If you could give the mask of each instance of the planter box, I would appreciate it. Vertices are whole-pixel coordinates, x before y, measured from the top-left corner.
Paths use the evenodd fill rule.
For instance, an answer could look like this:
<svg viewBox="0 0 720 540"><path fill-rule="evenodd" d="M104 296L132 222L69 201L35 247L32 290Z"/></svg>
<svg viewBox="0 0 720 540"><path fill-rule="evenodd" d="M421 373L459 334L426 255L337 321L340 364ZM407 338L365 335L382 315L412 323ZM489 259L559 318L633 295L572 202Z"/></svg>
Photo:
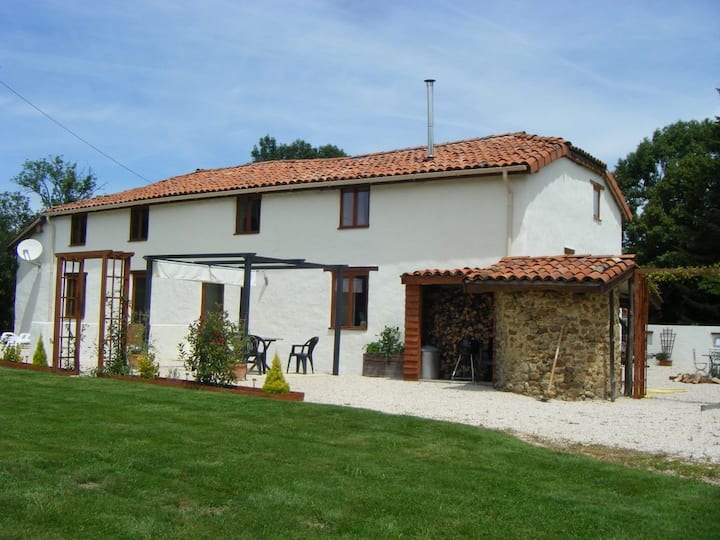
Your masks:
<svg viewBox="0 0 720 540"><path fill-rule="evenodd" d="M260 388L254 388L242 386L226 385L228 386L215 386L207 384L202 384L192 381L159 377L155 378L144 378L132 376L101 375L104 377L118 380L153 384L163 386L177 387L203 391L227 392L265 398L287 401L304 401L304 392L291 392L283 394L274 394L265 392Z"/></svg>
<svg viewBox="0 0 720 540"><path fill-rule="evenodd" d="M362 375L372 377L384 377L396 379L403 379L403 370L404 354L400 354L388 357L380 354L373 354L365 353L363 356L363 366Z"/></svg>
<svg viewBox="0 0 720 540"><path fill-rule="evenodd" d="M225 386L215 386L202 384L192 381L159 377L155 378L143 378L136 376L100 375L100 377L109 378L118 380L151 384L163 386L183 388L204 391L227 392L265 398L287 401L304 401L304 393L291 391L284 394L274 394L263 392L261 388L255 388L231 385ZM63 375L73 376L77 374L72 370L57 369L48 367L40 367L25 363L7 362L0 360L0 367L38 371Z"/></svg>

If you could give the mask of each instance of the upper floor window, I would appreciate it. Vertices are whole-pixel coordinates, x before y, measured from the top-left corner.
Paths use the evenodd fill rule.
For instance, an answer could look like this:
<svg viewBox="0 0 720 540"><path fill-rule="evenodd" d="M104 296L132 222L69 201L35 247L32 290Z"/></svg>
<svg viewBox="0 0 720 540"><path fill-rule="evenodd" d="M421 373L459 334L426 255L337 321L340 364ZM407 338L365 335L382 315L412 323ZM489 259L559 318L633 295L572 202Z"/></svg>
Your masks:
<svg viewBox="0 0 720 540"><path fill-rule="evenodd" d="M144 241L148 239L149 213L149 206L140 206L131 208L130 223L130 232L129 241Z"/></svg>
<svg viewBox="0 0 720 540"><path fill-rule="evenodd" d="M87 213L79 213L77 214L72 214L71 217L70 245L73 246L85 245L86 241L87 225Z"/></svg>
<svg viewBox="0 0 720 540"><path fill-rule="evenodd" d="M369 186L356 187L346 188L341 190L340 228L356 228L369 226L369 198L370 190Z"/></svg>
<svg viewBox="0 0 720 540"><path fill-rule="evenodd" d="M235 234L242 234L259 233L260 225L261 195L257 194L243 195L237 197L236 206L236 227Z"/></svg>
<svg viewBox="0 0 720 540"><path fill-rule="evenodd" d="M601 202L603 186L595 182L591 182L593 187L593 219L597 221L601 221Z"/></svg>

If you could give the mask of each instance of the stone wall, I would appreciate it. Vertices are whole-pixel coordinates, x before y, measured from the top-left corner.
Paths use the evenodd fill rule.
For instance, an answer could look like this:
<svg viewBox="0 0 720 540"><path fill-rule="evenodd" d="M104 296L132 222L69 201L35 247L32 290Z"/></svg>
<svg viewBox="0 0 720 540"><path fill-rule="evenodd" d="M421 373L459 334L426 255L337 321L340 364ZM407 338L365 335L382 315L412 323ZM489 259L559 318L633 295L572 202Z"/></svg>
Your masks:
<svg viewBox="0 0 720 540"><path fill-rule="evenodd" d="M495 386L500 389L537 397L542 397L547 390L561 328L563 332L553 385L557 398L569 400L588 399L607 399L611 397L611 383L609 375L610 340L609 333L609 293L568 293L551 291L523 292L496 293L496 345ZM620 327L618 322L615 329L616 396L620 394L622 369L620 359ZM616 307L618 303L617 293L613 293Z"/></svg>

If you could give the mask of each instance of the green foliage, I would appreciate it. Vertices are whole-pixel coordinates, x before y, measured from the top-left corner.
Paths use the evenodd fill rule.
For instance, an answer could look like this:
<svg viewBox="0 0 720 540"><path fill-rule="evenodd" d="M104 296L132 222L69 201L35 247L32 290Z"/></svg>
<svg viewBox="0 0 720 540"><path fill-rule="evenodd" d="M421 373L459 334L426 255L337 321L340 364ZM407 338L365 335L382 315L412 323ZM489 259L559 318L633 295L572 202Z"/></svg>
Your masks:
<svg viewBox="0 0 720 540"><path fill-rule="evenodd" d="M137 370L140 377L147 378L154 378L158 377L159 371L159 366L155 361L155 354L151 351L145 350L138 355L137 360Z"/></svg>
<svg viewBox="0 0 720 540"><path fill-rule="evenodd" d="M626 252L636 253L639 265L661 268L704 267L720 263L720 143L720 123L707 118L703 121L678 122L655 131L651 139L644 139L635 151L618 161L615 175L636 217L625 225L623 244ZM660 312L650 314L650 322L701 323L720 323L720 298L717 281L707 276L697 275L687 279L680 276L654 281L664 301Z"/></svg>
<svg viewBox="0 0 720 540"><path fill-rule="evenodd" d="M42 337L40 334L32 359L32 365L36 366L47 367L48 365L47 360L47 356Z"/></svg>
<svg viewBox="0 0 720 540"><path fill-rule="evenodd" d="M271 364L271 368L267 371L265 381L263 385L262 390L267 393L278 394L288 393L290 389L289 385L286 381L283 374L280 359L276 351Z"/></svg>
<svg viewBox="0 0 720 540"><path fill-rule="evenodd" d="M54 206L92 197L95 193L96 187L96 179L92 171L78 171L75 163L64 162L62 156L50 157L33 161L29 160L24 161L23 170L12 179L16 184L39 196L44 210Z"/></svg>
<svg viewBox="0 0 720 540"><path fill-rule="evenodd" d="M116 321L112 321L108 331L108 335L104 343L102 344L104 361L103 366L100 372L110 375L129 375L131 371L128 361L128 356L126 347L127 337L125 326Z"/></svg>
<svg viewBox="0 0 720 540"><path fill-rule="evenodd" d="M701 121L678 122L655 132L650 140L645 138L635 151L619 161L614 174L636 218L626 224L624 242L625 250L636 254L639 264L659 267L698 266L720 262L720 254L716 248L720 242L720 125L711 119Z"/></svg>
<svg viewBox="0 0 720 540"><path fill-rule="evenodd" d="M6 345L3 350L3 360L7 362L21 362L21 356L20 352L21 350L20 345Z"/></svg>
<svg viewBox="0 0 720 540"><path fill-rule="evenodd" d="M400 328L396 326L395 327L385 326L379 335L379 340L369 343L365 347L365 352L372 354L381 354L387 358L388 357L393 356L402 352L404 348L404 344L401 338Z"/></svg>
<svg viewBox="0 0 720 540"><path fill-rule="evenodd" d="M245 346L245 338L242 327L235 324L229 320L227 312L219 310L208 313L203 317L190 324L186 338L188 350L182 342L178 347L180 357L184 360L186 368L195 375L196 380L201 383L220 385L228 384L234 381L233 367L238 363L244 362Z"/></svg>
<svg viewBox="0 0 720 540"><path fill-rule="evenodd" d="M33 217L28 198L19 192L5 192L0 194L0 246L5 248L32 219ZM0 249L0 329L13 328L14 316L15 282L16 282L17 258L14 250Z"/></svg>
<svg viewBox="0 0 720 540"><path fill-rule="evenodd" d="M334 145L325 145L318 147L313 147L305 141L298 139L288 145L284 144L278 144L274 137L267 135L259 139L259 147L255 144L251 153L254 162L277 160L325 158L346 156L345 152L341 149Z"/></svg>

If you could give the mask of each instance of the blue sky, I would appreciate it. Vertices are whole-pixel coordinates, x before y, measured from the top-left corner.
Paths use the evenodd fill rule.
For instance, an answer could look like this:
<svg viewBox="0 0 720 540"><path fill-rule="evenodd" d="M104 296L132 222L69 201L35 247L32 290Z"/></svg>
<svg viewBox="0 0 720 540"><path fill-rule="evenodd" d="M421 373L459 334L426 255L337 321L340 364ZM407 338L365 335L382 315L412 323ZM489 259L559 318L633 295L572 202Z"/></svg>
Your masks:
<svg viewBox="0 0 720 540"><path fill-rule="evenodd" d="M3 0L0 8L0 79L50 116L140 176L111 161L56 125L0 84L0 192L19 189L10 179L22 170L23 161L58 155L94 171L104 194L204 168L224 167L249 162L252 146L266 133L287 144L300 137L314 145L335 144L351 155L424 145L427 131L425 78L435 78L435 143L516 131L563 137L607 163L610 169L655 129L679 120L703 119L720 114L720 30L720 1L574 1L272 0Z"/></svg>

